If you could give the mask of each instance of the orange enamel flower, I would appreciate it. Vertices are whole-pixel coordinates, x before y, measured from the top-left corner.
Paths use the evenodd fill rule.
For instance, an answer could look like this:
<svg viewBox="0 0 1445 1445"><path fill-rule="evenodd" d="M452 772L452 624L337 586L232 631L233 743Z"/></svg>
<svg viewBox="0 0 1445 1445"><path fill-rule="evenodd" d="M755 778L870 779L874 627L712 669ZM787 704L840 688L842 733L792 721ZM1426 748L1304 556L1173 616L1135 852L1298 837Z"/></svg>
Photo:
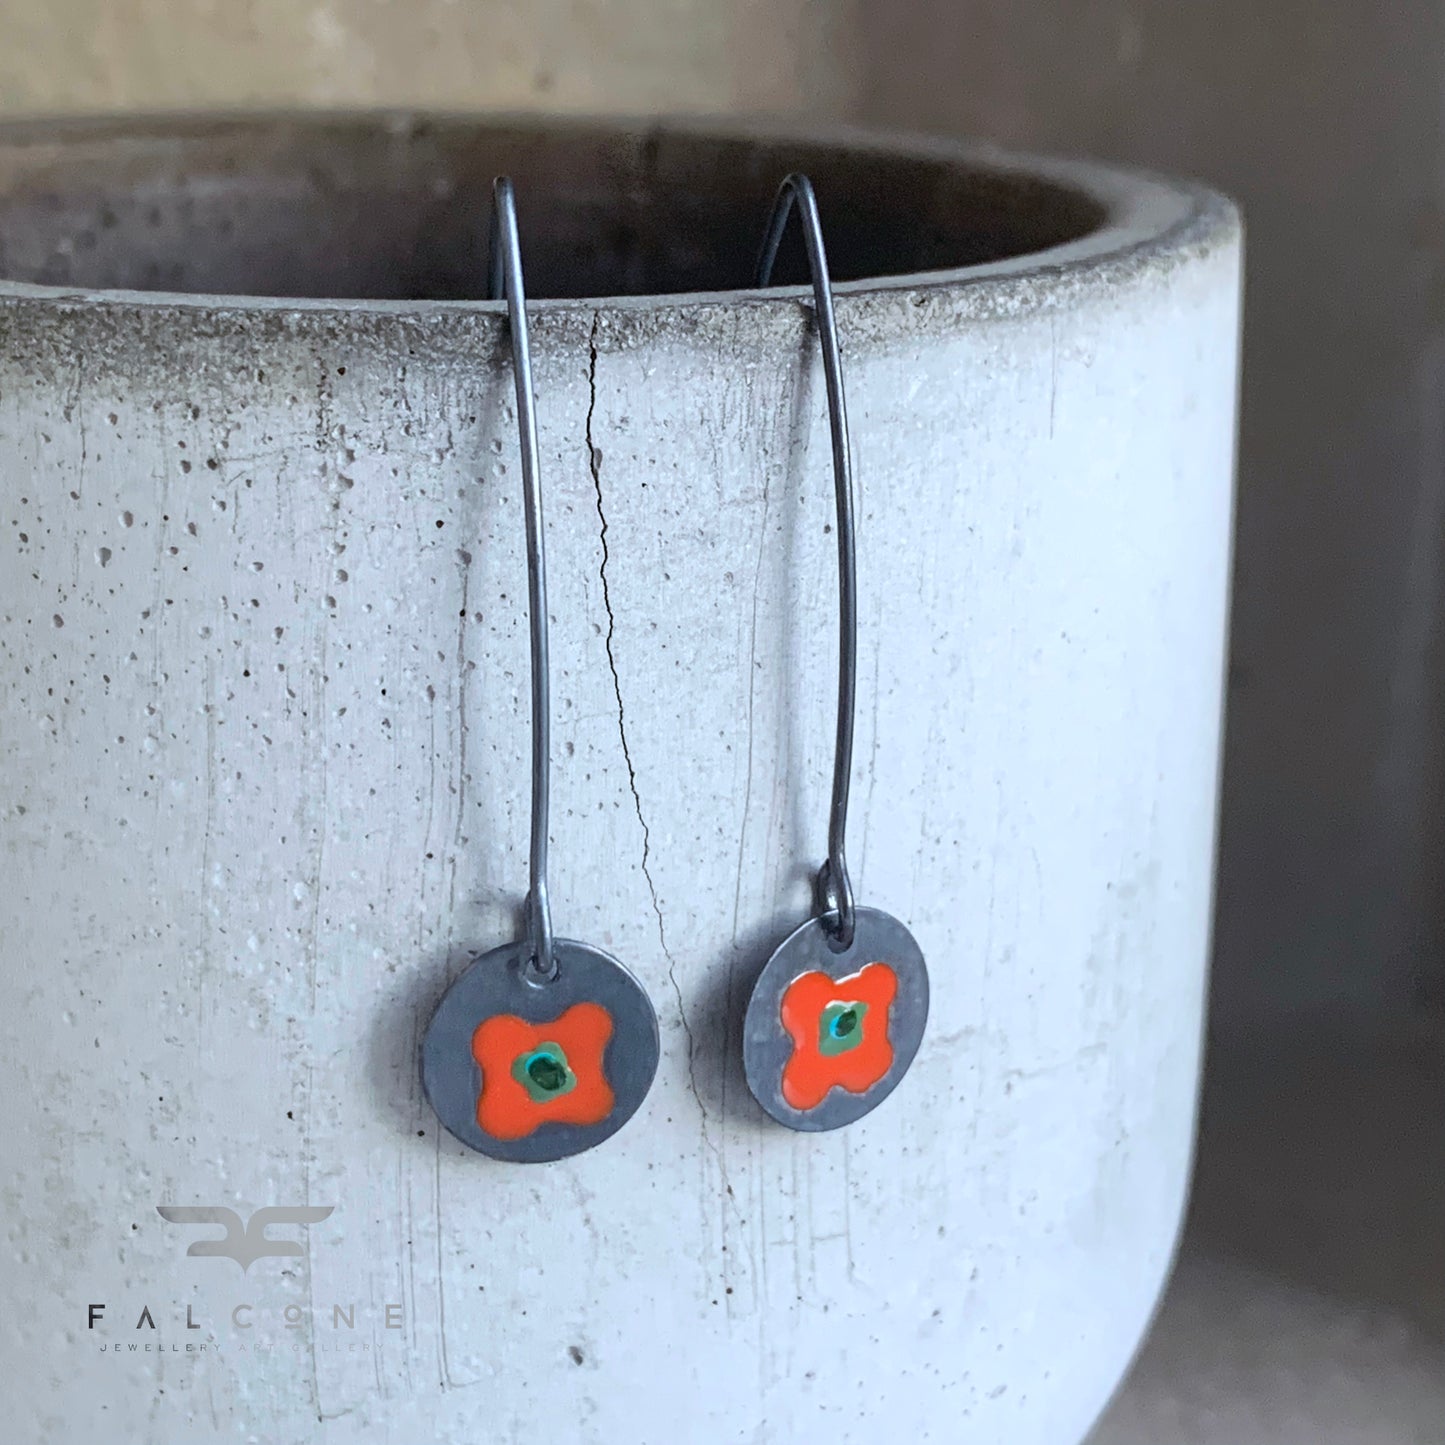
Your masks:
<svg viewBox="0 0 1445 1445"><path fill-rule="evenodd" d="M886 963L872 962L855 974L836 980L819 970L802 974L787 987L781 1002L781 1020L795 1047L783 1070L781 1089L787 1105L802 1112L817 1107L835 1086L860 1095L884 1078L893 1062L893 1048L889 1036L890 1010L898 988L897 974Z"/></svg>
<svg viewBox="0 0 1445 1445"><path fill-rule="evenodd" d="M571 1006L553 1021L535 1024L513 1015L494 1015L477 1026L472 1038L472 1053L483 1074L476 1118L481 1129L497 1140L521 1139L548 1121L586 1126L601 1122L614 1109L614 1095L603 1070L604 1051L614 1029L611 1014L597 1003L588 1001Z"/></svg>

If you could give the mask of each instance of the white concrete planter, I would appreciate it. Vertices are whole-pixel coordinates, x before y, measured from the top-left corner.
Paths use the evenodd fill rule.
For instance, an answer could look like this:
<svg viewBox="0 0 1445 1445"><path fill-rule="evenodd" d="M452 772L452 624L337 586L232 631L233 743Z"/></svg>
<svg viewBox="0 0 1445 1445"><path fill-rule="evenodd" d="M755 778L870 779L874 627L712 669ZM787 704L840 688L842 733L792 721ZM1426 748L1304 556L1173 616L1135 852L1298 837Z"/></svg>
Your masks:
<svg viewBox="0 0 1445 1445"><path fill-rule="evenodd" d="M337 119L32 127L0 130L0 351L0 1128L5 1232L0 1343L10 1441L657 1442L937 1440L1062 1445L1079 1439L1123 1371L1166 1272L1186 1190L1204 997L1230 530L1240 231L1229 204L1199 189L1079 164L1018 160L932 143ZM441 1136L417 1086L416 1040L433 1003L467 957L510 936L525 879L526 640L521 512L501 308L464 300L272 300L244 294L465 296L476 292L487 184L499 168L516 176L535 296L681 290L535 304L534 334L554 615L554 908L559 932L606 946L640 973L662 1016L663 1061L649 1102L609 1145L557 1166L498 1167ZM813 172L840 277L911 271L839 287L860 499L863 676L851 849L860 896L910 922L933 969L932 1024L912 1074L877 1114L836 1135L794 1135L766 1122L742 1084L736 1035L751 973L808 906L807 878L823 847L832 730L834 566L826 416L803 290L739 292L775 180L793 166ZM185 1253L205 1231L161 1220L157 1205L289 1206L333 1207L313 1225L272 1228L305 1252L252 1265Z"/></svg>

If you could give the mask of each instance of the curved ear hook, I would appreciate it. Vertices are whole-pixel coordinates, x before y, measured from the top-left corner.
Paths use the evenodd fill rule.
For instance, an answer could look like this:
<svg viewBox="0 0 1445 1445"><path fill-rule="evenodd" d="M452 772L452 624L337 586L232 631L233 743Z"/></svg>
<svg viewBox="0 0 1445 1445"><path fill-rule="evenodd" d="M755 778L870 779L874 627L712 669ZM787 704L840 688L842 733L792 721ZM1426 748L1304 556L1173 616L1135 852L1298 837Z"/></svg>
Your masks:
<svg viewBox="0 0 1445 1445"><path fill-rule="evenodd" d="M856 550L849 441L834 304L817 203L812 184L806 176L796 173L788 175L779 188L757 262L756 286L768 286L781 241L795 201L803 230L811 276L829 409L837 510L840 622L838 709L828 857L817 878L819 908L840 951L851 946L854 934L854 898L845 857L845 837L852 762L857 660Z"/></svg>
<svg viewBox="0 0 1445 1445"><path fill-rule="evenodd" d="M494 186L489 232L489 300L506 294L519 426L529 584L529 619L531 650L531 824L528 896L525 923L529 951L528 968L532 982L546 982L556 976L547 877L548 824L550 776L548 622L543 524L539 477L539 458L525 299L514 193L509 177L497 177Z"/></svg>

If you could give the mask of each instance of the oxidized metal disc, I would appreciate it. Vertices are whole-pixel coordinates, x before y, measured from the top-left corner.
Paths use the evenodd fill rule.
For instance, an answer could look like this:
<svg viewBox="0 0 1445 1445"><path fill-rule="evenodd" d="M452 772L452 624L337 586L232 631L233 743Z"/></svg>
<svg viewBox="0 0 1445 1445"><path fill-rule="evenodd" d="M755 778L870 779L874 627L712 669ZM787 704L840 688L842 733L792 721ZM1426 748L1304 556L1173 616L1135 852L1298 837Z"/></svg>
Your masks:
<svg viewBox="0 0 1445 1445"><path fill-rule="evenodd" d="M914 1059L926 1026L929 998L927 970L918 945L902 922L879 910L857 907L852 946L839 952L825 924L817 917L800 927L778 947L756 980L744 1022L744 1065L749 1086L762 1107L777 1121L799 1131L823 1131L845 1126L869 1113L893 1091Z"/></svg>
<svg viewBox="0 0 1445 1445"><path fill-rule="evenodd" d="M622 1127L642 1103L651 1085L660 1055L656 1015L644 988L622 964L596 947L559 938L552 944L557 973L549 982L534 982L524 970L528 946L519 940L476 959L447 991L429 1025L421 1047L422 1084L443 1126L469 1147L493 1158L511 1162L545 1162L577 1154L604 1141Z"/></svg>

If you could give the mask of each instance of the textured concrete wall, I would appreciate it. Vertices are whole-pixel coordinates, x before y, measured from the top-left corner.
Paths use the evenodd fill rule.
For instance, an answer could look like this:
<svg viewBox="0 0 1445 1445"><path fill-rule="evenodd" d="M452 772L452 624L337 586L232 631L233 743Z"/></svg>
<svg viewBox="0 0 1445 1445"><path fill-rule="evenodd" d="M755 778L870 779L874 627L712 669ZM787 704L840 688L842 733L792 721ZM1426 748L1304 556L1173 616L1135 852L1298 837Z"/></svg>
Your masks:
<svg viewBox="0 0 1445 1445"><path fill-rule="evenodd" d="M1112 0L1065 8L1006 0L846 0L824 5L784 0L765 10L739 0L581 5L559 1L246 0L226 7L169 0L12 0L0 55L0 111L18 112L272 103L384 103L612 110L807 110L1112 157L1208 177L1245 201L1251 233L1234 660L1216 980L1216 1018L1223 1024L1310 1005L1370 1002L1400 1011L1437 982L1445 840L1440 835L1442 700L1439 633L1445 351L1439 338L1445 229L1438 56L1445 51L1445 14L1431 6L1396 20L1374 0L1256 5L1238 0L1197 13L1155 0Z"/></svg>
<svg viewBox="0 0 1445 1445"><path fill-rule="evenodd" d="M0 980L0 1149L7 1242L0 1256L0 1374L30 1382L7 1416L6 1441L462 1442L551 1437L570 1442L948 1439L956 1445L1071 1445L1093 1419L1137 1341L1168 1265L1185 1193L1200 1041L1223 661L1238 294L1233 213L1195 195L1072 171L1114 219L1038 274L1005 260L988 277L840 296L859 487L860 767L849 827L859 897L907 919L933 965L932 1027L899 1094L854 1129L807 1137L764 1124L738 1073L737 1006L759 957L802 916L826 813L833 727L831 475L821 376L795 299L538 306L532 316L554 626L554 909L559 932L605 945L636 970L659 1009L664 1061L644 1109L616 1142L538 1173L484 1163L440 1135L415 1076L418 1030L467 955L510 934L521 879L527 773L521 530L500 316L443 304L197 304L0 293ZM243 1211L301 1200L334 1210L296 1273L189 1255L156 1206L226 1201ZM210 1359L116 1360L148 1302L163 1347L212 1334ZM356 1339L337 1338L333 1304L357 1301ZM85 1328L86 1301L106 1302L109 1332Z"/></svg>
<svg viewBox="0 0 1445 1445"><path fill-rule="evenodd" d="M905 7L868 0L859 50L871 67L860 81L860 111L869 120L980 134L1013 144L1090 153L1205 177L1243 201L1249 232L1237 574L1216 965L1215 1023L1243 1027L1270 1015L1340 1007L1400 1015L1439 986L1441 870L1441 534L1445 483L1445 349L1440 330L1445 281L1445 192L1440 99L1445 7L1390 8L1373 0L1319 0L1182 7L1159 0L1112 0L1065 7L1037 0L915 0Z"/></svg>
<svg viewBox="0 0 1445 1445"><path fill-rule="evenodd" d="M21 113L296 103L699 112L808 110L832 116L851 105L853 0L826 4L781 0L764 7L737 0L417 0L235 0L14 0L6 5L0 57L0 112Z"/></svg>

